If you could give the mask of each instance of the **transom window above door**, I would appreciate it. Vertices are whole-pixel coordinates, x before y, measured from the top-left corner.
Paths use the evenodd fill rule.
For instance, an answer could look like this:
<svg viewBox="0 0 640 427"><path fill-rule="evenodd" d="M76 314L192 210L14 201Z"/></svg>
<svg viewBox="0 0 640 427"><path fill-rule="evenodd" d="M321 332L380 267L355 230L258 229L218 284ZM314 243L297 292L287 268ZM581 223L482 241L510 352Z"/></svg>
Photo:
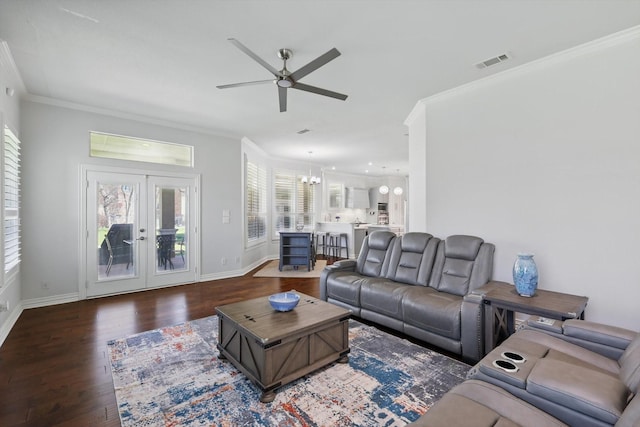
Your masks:
<svg viewBox="0 0 640 427"><path fill-rule="evenodd" d="M151 163L194 167L194 147L192 146L151 140L96 132L90 132L90 155L94 157L145 162Z"/></svg>

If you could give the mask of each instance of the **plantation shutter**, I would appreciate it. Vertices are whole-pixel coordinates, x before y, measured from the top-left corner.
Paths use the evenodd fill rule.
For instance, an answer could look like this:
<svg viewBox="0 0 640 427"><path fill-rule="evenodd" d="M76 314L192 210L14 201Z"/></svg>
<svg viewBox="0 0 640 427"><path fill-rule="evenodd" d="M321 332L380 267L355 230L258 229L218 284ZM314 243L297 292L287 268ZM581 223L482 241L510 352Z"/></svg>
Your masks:
<svg viewBox="0 0 640 427"><path fill-rule="evenodd" d="M247 240L248 245L265 239L266 235L266 172L264 168L257 164L245 159L246 183L246 204L245 208L246 212Z"/></svg>
<svg viewBox="0 0 640 427"><path fill-rule="evenodd" d="M296 211L298 215L297 222L305 225L306 226L313 226L314 210L314 202L316 185L303 184L300 179L296 180L299 184L297 190L297 202Z"/></svg>
<svg viewBox="0 0 640 427"><path fill-rule="evenodd" d="M274 236L275 239L279 238L278 231L291 231L295 225L295 213L294 204L295 188L296 184L295 179L295 175L282 171L275 171L274 174Z"/></svg>
<svg viewBox="0 0 640 427"><path fill-rule="evenodd" d="M5 274L20 263L21 254L20 235L20 141L6 125L4 128L4 148L3 155L4 173L3 177L4 215L4 256Z"/></svg>
<svg viewBox="0 0 640 427"><path fill-rule="evenodd" d="M314 198L316 185L302 182L303 176L291 171L275 170L273 174L274 190L273 203L274 231L274 240L279 238L278 231L296 231L296 225L302 225L306 227L313 226L314 216Z"/></svg>

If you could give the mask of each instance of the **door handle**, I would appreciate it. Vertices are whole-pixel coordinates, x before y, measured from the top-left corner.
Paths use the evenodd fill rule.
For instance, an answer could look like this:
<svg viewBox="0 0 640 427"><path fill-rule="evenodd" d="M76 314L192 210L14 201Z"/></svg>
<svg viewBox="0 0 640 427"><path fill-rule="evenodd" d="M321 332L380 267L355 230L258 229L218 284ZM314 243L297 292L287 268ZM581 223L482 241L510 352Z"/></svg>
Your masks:
<svg viewBox="0 0 640 427"><path fill-rule="evenodd" d="M145 237L143 236L140 237L135 240L141 240L141 241L145 240Z"/></svg>
<svg viewBox="0 0 640 427"><path fill-rule="evenodd" d="M141 232L145 232L145 229L144 228L140 228L139 231Z"/></svg>

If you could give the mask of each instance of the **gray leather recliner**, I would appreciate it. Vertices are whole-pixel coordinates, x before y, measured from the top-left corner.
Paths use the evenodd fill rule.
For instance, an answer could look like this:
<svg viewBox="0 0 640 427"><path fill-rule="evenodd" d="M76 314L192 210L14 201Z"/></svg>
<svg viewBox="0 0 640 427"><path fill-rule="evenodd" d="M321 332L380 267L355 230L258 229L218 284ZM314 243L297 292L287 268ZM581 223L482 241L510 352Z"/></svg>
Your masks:
<svg viewBox="0 0 640 427"><path fill-rule="evenodd" d="M322 271L320 281L320 298L324 300L348 309L356 316L360 317L360 291L362 283L373 278L383 277L387 274L390 258L391 248L396 239L396 235L388 231L378 231L366 236L357 260L342 260L328 266Z"/></svg>
<svg viewBox="0 0 640 427"><path fill-rule="evenodd" d="M570 425L589 426L630 426L640 422L640 398L636 397L640 383L640 333L621 328L581 320L571 319L563 322L555 320L552 325L533 320L528 322L528 326L510 337L488 354L470 370L469 377L492 383L560 420ZM498 360L511 361L515 370L507 365L500 367ZM515 362L508 357L513 354L520 355L524 360Z"/></svg>
<svg viewBox="0 0 640 427"><path fill-rule="evenodd" d="M567 425L498 387L492 384L476 380L468 380L446 393L425 415L409 425L415 427L511 427L515 426L534 427L561 427Z"/></svg>
<svg viewBox="0 0 640 427"><path fill-rule="evenodd" d="M411 232L398 237L387 231L376 231L366 237L357 260L346 260L337 262L323 270L320 280L320 293L321 299L351 310L354 315L394 329L462 356L466 360L477 362L483 353L483 323L482 296L473 292L491 279L493 264L494 245L484 242L480 237L457 235L441 240L427 233Z"/></svg>

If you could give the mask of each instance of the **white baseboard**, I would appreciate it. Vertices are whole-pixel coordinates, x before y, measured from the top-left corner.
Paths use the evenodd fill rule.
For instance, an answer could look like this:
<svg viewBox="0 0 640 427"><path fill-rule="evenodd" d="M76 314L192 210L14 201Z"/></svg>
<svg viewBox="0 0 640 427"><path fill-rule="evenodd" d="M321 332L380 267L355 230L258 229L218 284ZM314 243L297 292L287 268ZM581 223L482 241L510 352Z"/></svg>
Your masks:
<svg viewBox="0 0 640 427"><path fill-rule="evenodd" d="M244 273L240 270L233 270L231 271L227 271L220 273L214 273L202 275L198 278L198 282L202 282L216 280L231 278L242 276Z"/></svg>
<svg viewBox="0 0 640 427"><path fill-rule="evenodd" d="M242 276L248 273L252 270L266 262L278 258L268 257L267 257L255 262L248 266L242 269L238 270L224 271L226 272L209 274L200 276L199 281L200 282L215 280L237 277Z"/></svg>
<svg viewBox="0 0 640 427"><path fill-rule="evenodd" d="M72 293L48 297L36 298L27 300L23 300L21 304L23 309L26 309L42 307L73 302L79 301L79 293L75 292L77 293Z"/></svg>
<svg viewBox="0 0 640 427"><path fill-rule="evenodd" d="M0 330L0 348L8 336L13 327L22 313L23 311L23 307L21 303L19 303L10 314L8 318L4 321Z"/></svg>
<svg viewBox="0 0 640 427"><path fill-rule="evenodd" d="M74 293L70 294L60 295L55 296L21 301L14 309L3 323L0 329L0 347L4 343L10 332L24 310L28 309L54 305L78 301L79 299L78 293Z"/></svg>

